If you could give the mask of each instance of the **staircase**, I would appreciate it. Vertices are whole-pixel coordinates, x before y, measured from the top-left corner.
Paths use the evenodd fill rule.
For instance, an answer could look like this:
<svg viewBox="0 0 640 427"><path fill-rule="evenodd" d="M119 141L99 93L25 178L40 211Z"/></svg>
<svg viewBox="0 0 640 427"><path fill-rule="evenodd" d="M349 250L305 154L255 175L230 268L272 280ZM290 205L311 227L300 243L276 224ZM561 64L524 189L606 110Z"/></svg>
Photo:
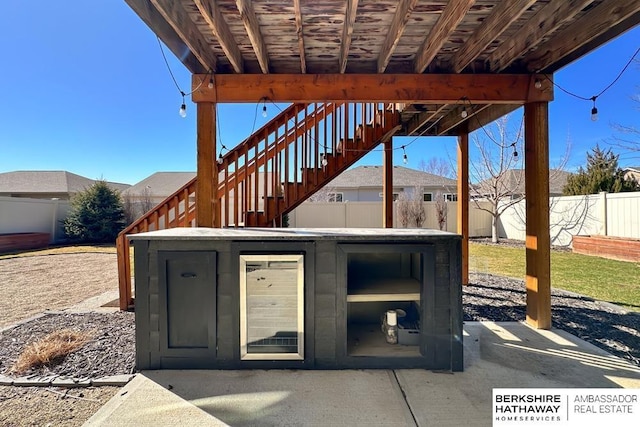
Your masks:
<svg viewBox="0 0 640 427"><path fill-rule="evenodd" d="M218 159L219 183L217 195L220 205L221 227L281 227L284 216L365 155L400 129L400 117L394 106L375 103L318 103L312 104L293 104L248 138ZM132 307L130 248L126 235L167 228L195 226L195 200L196 180L195 178L133 223L118 235L117 244L120 296L120 307L123 311Z"/></svg>

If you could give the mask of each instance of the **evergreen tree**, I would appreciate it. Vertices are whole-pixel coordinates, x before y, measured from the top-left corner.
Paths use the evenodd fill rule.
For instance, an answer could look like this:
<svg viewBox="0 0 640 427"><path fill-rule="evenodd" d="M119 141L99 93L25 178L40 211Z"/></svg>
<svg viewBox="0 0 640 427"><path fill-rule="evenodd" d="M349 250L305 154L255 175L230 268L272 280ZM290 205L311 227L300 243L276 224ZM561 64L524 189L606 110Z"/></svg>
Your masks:
<svg viewBox="0 0 640 427"><path fill-rule="evenodd" d="M623 171L618 165L618 155L614 154L611 149L603 150L597 145L592 151L592 153L587 153L587 161L586 170L580 167L576 173L569 176L566 184L563 190L563 195L578 195L595 194L601 192L615 193L620 192L636 191L640 190L638 183L633 180L625 180Z"/></svg>
<svg viewBox="0 0 640 427"><path fill-rule="evenodd" d="M64 223L65 231L70 240L87 243L113 243L119 233L125 225L124 207L119 193L108 186L105 181L99 180L84 191L77 194L71 201L71 210Z"/></svg>

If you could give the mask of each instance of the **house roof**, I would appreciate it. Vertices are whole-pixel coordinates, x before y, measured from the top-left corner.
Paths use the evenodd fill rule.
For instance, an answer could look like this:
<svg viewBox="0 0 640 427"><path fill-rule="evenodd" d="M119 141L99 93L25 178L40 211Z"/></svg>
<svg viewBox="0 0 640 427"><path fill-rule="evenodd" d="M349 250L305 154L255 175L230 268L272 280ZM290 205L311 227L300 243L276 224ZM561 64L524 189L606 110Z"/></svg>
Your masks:
<svg viewBox="0 0 640 427"><path fill-rule="evenodd" d="M151 197L167 197L179 189L196 176L196 172L156 172L130 187L122 193L123 195L138 196L148 189Z"/></svg>
<svg viewBox="0 0 640 427"><path fill-rule="evenodd" d="M74 194L83 191L97 181L66 171L13 171L11 172L0 173L0 193L19 193L30 194L47 193L45 194L57 193ZM110 182L106 184L111 188L118 191L122 191L129 187L129 184Z"/></svg>
<svg viewBox="0 0 640 427"><path fill-rule="evenodd" d="M342 189L343 188L383 187L383 166L360 166L344 172L326 185L329 187ZM421 171L399 166L393 166L393 183L394 187L412 187L416 186L429 187L445 186L450 187L456 187L458 181L455 180Z"/></svg>
<svg viewBox="0 0 640 427"><path fill-rule="evenodd" d="M525 183L524 170L520 169L511 169L506 171L503 178L500 182L501 189L499 191L505 194L525 194ZM549 193L553 195L562 194L564 186L566 185L568 176L571 174L565 171L552 169L549 173ZM478 193L486 194L489 190L484 189L491 186L493 179L482 180L475 188Z"/></svg>
<svg viewBox="0 0 640 427"><path fill-rule="evenodd" d="M235 94L246 96L249 92L256 103L262 96L273 101L295 101L291 99L273 99L277 90L297 85L291 77L273 84L277 75L321 76L390 75L384 82L394 84L393 74L444 75L446 89L438 93L456 93L445 100L429 99L408 107L403 113L406 122L412 115L419 124L413 134L458 134L458 125L471 131L517 108L526 101L475 100L465 120L453 120L461 115L460 99L472 99L466 92L472 87L496 89L485 76L539 74L540 87L527 75L528 96L543 91L552 91L551 83L541 73L551 78L553 73L638 24L640 20L640 3L636 0L587 0L565 1L539 0L502 1L498 0L309 0L305 1L275 0L238 1L230 0L124 0L164 43L194 76L193 83L194 96L204 94L219 102L224 98L225 83L256 77L253 85L228 86ZM478 77L477 83L457 86L448 80L455 75ZM405 100L384 99L391 102L416 102L416 97ZM262 86L269 88L253 98L255 89ZM352 92L350 83L338 88L346 93ZM504 98L507 85L503 80L499 92ZM202 83L212 80L214 88ZM327 98L299 102L331 100ZM465 89L462 95L454 90Z"/></svg>

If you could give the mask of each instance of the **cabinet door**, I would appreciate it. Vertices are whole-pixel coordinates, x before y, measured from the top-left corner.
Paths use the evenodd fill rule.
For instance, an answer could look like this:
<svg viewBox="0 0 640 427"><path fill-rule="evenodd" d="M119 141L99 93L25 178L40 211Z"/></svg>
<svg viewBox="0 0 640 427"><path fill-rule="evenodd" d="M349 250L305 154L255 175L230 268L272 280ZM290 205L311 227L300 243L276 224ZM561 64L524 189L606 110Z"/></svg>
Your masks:
<svg viewBox="0 0 640 427"><path fill-rule="evenodd" d="M159 257L160 309L161 307L160 325L162 353L168 356L205 356L215 351L216 275L216 254L212 252L160 252Z"/></svg>

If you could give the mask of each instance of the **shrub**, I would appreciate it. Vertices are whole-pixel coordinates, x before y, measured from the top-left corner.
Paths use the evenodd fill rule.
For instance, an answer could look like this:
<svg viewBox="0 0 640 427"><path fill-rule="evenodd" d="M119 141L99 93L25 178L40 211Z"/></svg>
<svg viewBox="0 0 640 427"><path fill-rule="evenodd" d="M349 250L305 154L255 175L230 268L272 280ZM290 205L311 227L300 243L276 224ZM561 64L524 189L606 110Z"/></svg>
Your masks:
<svg viewBox="0 0 640 427"><path fill-rule="evenodd" d="M85 332L78 332L66 329L54 332L48 335L39 341L29 344L21 354L11 370L12 373L21 374L28 371L33 368L38 368L42 366L51 366L81 347L91 339L90 335Z"/></svg>
<svg viewBox="0 0 640 427"><path fill-rule="evenodd" d="M82 192L78 193L71 201L71 210L64 224L65 233L71 240L86 243L113 243L119 232L125 227L125 220L123 204L118 192L110 188L105 181L100 180Z"/></svg>

